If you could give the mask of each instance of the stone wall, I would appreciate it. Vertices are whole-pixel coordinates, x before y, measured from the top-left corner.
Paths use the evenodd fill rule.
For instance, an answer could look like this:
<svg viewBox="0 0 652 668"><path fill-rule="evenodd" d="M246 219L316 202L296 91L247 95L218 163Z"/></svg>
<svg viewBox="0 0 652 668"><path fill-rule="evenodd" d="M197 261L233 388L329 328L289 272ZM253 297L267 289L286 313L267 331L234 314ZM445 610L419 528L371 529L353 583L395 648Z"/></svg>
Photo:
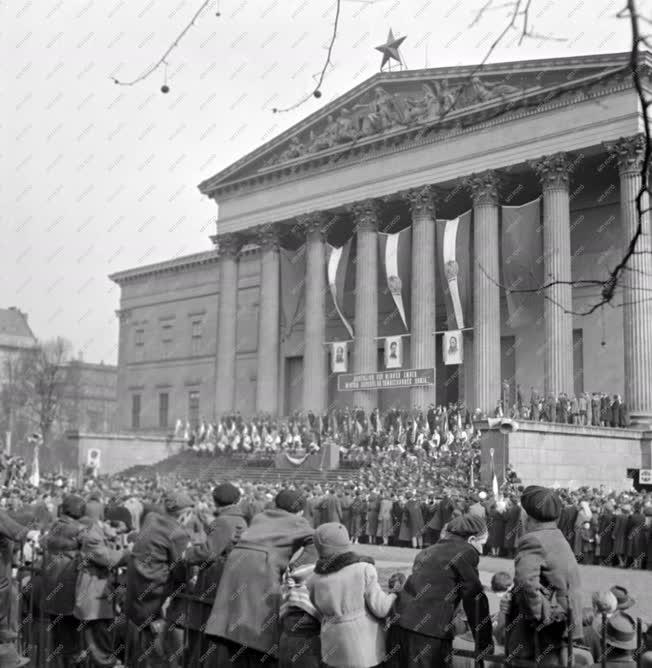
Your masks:
<svg viewBox="0 0 652 668"><path fill-rule="evenodd" d="M492 449L494 469L500 482L503 478L506 466L510 465L521 479L524 485L535 484L576 488L585 485L593 487L604 486L615 489L628 489L632 487L632 480L627 478L627 468L649 468L652 463L652 433L638 430L586 427L521 421L518 430L504 435L497 429L489 429L486 423L479 428L483 431L481 475L484 484L491 484L492 474Z"/></svg>
<svg viewBox="0 0 652 668"><path fill-rule="evenodd" d="M100 450L100 473L110 475L126 469L136 465L151 465L179 452L184 444L182 440L175 440L164 437L123 434L98 434L74 432L69 432L67 436L72 446L76 448L78 465L82 470L87 464L88 450L95 449Z"/></svg>

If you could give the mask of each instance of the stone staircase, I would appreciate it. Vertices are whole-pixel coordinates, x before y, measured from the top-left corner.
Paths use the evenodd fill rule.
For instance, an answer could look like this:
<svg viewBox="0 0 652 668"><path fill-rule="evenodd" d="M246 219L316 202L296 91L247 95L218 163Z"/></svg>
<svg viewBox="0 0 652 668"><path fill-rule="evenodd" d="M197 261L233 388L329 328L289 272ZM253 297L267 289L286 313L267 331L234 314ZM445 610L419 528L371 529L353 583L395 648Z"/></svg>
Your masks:
<svg viewBox="0 0 652 668"><path fill-rule="evenodd" d="M173 475L183 479L218 482L239 480L260 484L275 484L280 482L317 483L346 482L356 477L357 469L343 469L330 471L300 470L277 470L272 463L261 462L258 466L247 465L245 459L226 456L201 456L192 451L183 451L150 466L138 465L120 472L120 476L154 478L157 474L163 477Z"/></svg>

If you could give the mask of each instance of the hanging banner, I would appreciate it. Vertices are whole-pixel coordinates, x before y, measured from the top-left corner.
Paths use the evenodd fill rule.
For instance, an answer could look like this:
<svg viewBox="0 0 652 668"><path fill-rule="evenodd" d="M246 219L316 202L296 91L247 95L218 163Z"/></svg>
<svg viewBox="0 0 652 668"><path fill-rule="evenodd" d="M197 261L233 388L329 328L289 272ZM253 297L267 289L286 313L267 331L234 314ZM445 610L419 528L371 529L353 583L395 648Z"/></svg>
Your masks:
<svg viewBox="0 0 652 668"><path fill-rule="evenodd" d="M536 289L544 283L543 248L543 228L541 218L541 197L520 206L501 206L502 229L501 242L502 247L503 275L501 283L505 284L505 290L509 325L514 328L524 326L543 316L544 296L536 293ZM513 290L530 290L533 292L514 292Z"/></svg>
<svg viewBox="0 0 652 668"><path fill-rule="evenodd" d="M327 244L328 253L327 268L327 273L329 288L335 307L340 318L347 330L351 338L353 338L353 329L344 314L343 310L345 281L352 239L351 237L343 246L337 248Z"/></svg>
<svg viewBox="0 0 652 668"><path fill-rule="evenodd" d="M403 337L399 336L391 336L385 338L385 369L394 369L401 368L403 359L402 342Z"/></svg>
<svg viewBox="0 0 652 668"><path fill-rule="evenodd" d="M404 325L406 331L408 331L408 324L406 306L411 286L411 226L396 233L390 234L381 233L378 235L380 259L385 271L385 276L387 288Z"/></svg>
<svg viewBox="0 0 652 668"><path fill-rule="evenodd" d="M331 369L332 373L346 373L348 370L348 342L333 342L331 345Z"/></svg>
<svg viewBox="0 0 652 668"><path fill-rule="evenodd" d="M463 362L463 332L458 330L452 330L444 333L442 341L443 355L444 365L461 365Z"/></svg>
<svg viewBox="0 0 652 668"><path fill-rule="evenodd" d="M282 321L281 325L282 339L287 339L302 316L305 300L306 248L305 244L296 250L280 249L281 311Z"/></svg>
<svg viewBox="0 0 652 668"><path fill-rule="evenodd" d="M345 374L338 376L338 391L376 390L390 388L427 386L434 384L434 368L425 368L423 369L412 369L356 374Z"/></svg>
<svg viewBox="0 0 652 668"><path fill-rule="evenodd" d="M471 267L470 260L472 256L471 239L471 212L469 211L452 220L438 220L437 235L438 254L437 261L441 269L448 320L448 324L451 329L463 329L471 319Z"/></svg>

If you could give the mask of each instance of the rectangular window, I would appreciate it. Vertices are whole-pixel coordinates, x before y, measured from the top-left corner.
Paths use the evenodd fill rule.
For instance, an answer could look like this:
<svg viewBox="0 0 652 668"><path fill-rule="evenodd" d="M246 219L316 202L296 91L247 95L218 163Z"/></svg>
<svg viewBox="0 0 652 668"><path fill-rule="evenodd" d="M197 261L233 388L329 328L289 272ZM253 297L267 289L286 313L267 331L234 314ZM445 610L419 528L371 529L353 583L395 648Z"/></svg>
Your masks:
<svg viewBox="0 0 652 668"><path fill-rule="evenodd" d="M202 349L202 320L193 320L191 324L191 350L192 354L196 355L201 353Z"/></svg>
<svg viewBox="0 0 652 668"><path fill-rule="evenodd" d="M101 415L99 411L89 409L87 412L87 420L88 430L92 432L96 432L100 431Z"/></svg>
<svg viewBox="0 0 652 668"><path fill-rule="evenodd" d="M140 347L144 346L144 329L136 329L135 332L134 342L136 347Z"/></svg>
<svg viewBox="0 0 652 668"><path fill-rule="evenodd" d="M141 398L141 394L133 394L132 397L132 417L131 421L132 425L132 429L140 429Z"/></svg>
<svg viewBox="0 0 652 668"><path fill-rule="evenodd" d="M164 324L162 327L161 339L162 345L162 356L166 358L170 357L172 348L172 324Z"/></svg>
<svg viewBox="0 0 652 668"><path fill-rule="evenodd" d="M200 394L198 390L193 390L189 392L188 399L188 420L192 429L198 428L199 424L200 398Z"/></svg>
<svg viewBox="0 0 652 668"><path fill-rule="evenodd" d="M169 399L169 395L166 391L166 393L159 393L159 428L168 428Z"/></svg>

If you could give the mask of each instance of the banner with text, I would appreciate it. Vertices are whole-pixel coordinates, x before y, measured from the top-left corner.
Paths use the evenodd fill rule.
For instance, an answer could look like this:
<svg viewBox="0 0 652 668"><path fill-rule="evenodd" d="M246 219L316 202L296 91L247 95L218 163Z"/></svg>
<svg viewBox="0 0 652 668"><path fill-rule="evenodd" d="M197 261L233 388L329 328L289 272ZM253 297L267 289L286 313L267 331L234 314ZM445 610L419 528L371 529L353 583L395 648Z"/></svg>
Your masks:
<svg viewBox="0 0 652 668"><path fill-rule="evenodd" d="M423 369L413 369L367 373L355 374L343 374L338 376L338 391L375 390L379 389L433 385L435 381L435 373L433 367Z"/></svg>

